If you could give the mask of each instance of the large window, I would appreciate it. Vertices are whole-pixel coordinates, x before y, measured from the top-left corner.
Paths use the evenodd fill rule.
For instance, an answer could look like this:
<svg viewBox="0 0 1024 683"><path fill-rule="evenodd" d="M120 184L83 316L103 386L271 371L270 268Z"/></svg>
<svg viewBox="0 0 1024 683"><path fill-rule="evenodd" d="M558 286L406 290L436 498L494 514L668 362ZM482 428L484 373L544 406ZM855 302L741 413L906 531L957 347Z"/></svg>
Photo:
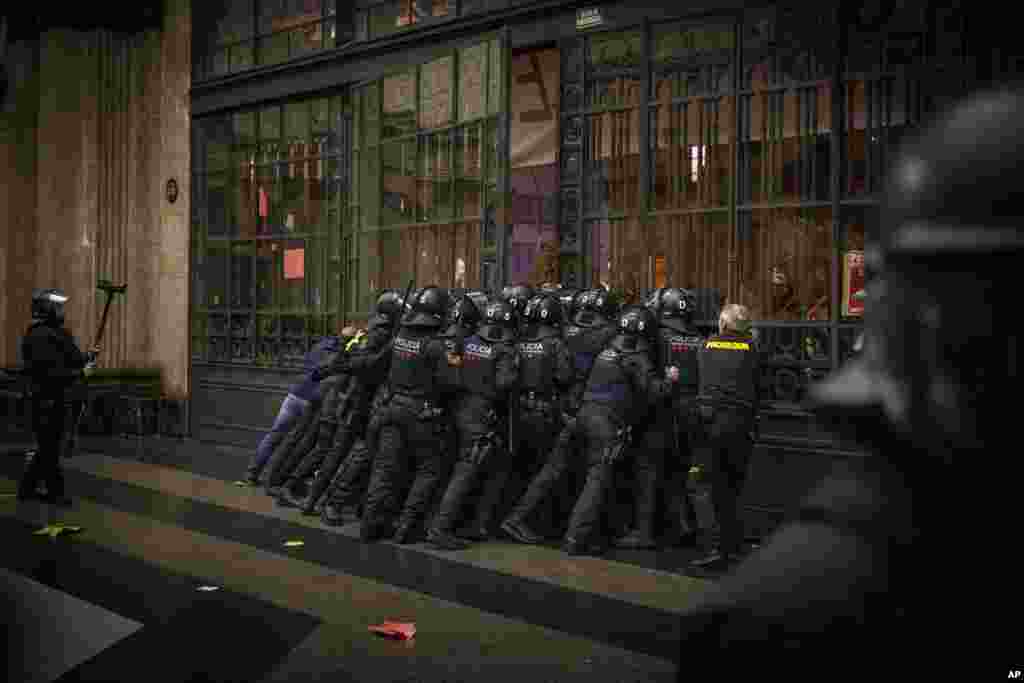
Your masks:
<svg viewBox="0 0 1024 683"><path fill-rule="evenodd" d="M194 121L195 195L193 199L193 357L209 361L285 365L298 363L309 346L316 343L321 335L335 333L340 320L344 268L341 259L342 209L347 200L349 155L345 147L350 115L345 97L332 97Z"/></svg>
<svg viewBox="0 0 1024 683"><path fill-rule="evenodd" d="M271 65L343 45L353 40L352 12L348 3L339 3L335 0L213 0L194 4L193 16L194 76L197 80L239 72L259 66Z"/></svg>
<svg viewBox="0 0 1024 683"><path fill-rule="evenodd" d="M498 115L504 108L504 61L499 41L488 41L443 54L425 64L407 69L355 89L352 101L355 116L353 164L356 181L349 206L353 229L345 238L345 252L356 274L348 311L368 310L374 295L383 287L403 287L407 280L450 287L478 287L488 276L485 263L496 258L497 230L501 204L499 194Z"/></svg>

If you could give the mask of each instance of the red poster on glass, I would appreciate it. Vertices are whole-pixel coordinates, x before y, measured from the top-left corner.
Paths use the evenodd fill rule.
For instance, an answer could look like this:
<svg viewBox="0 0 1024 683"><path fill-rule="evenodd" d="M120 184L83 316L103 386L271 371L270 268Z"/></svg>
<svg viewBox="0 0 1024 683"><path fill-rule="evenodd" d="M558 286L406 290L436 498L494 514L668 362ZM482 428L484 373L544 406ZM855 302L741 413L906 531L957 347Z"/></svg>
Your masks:
<svg viewBox="0 0 1024 683"><path fill-rule="evenodd" d="M863 291L865 286L864 265L864 251L851 251L846 253L844 260L843 281L843 316L862 316L864 311Z"/></svg>
<svg viewBox="0 0 1024 683"><path fill-rule="evenodd" d="M286 249L284 253L284 279L304 279L304 249Z"/></svg>

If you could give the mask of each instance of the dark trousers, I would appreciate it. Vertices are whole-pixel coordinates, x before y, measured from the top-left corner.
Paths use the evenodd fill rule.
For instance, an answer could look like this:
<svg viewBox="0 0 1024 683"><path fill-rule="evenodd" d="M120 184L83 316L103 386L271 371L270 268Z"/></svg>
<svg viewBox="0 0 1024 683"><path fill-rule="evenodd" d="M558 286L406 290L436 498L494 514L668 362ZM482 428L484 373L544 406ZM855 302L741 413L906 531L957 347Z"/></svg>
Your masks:
<svg viewBox="0 0 1024 683"><path fill-rule="evenodd" d="M38 398L33 400L33 428L38 446L37 452L28 466L19 484L18 494L23 497L32 497L38 484L41 480L46 483L48 495L58 497L64 495L64 480L60 462L61 450L64 440L66 413L63 398L59 397L50 400Z"/></svg>
<svg viewBox="0 0 1024 683"><path fill-rule="evenodd" d="M554 445L546 457L543 465L530 482L526 491L516 504L510 515L511 519L526 521L543 503L548 502L553 493L572 489L564 485L567 476L577 470L585 470L578 435L578 419L571 424L563 426L555 439ZM550 501L553 506L560 510L566 506L558 504L563 501ZM560 520L552 520L553 526L560 526Z"/></svg>
<svg viewBox="0 0 1024 683"><path fill-rule="evenodd" d="M710 473L712 501L720 531L719 550L723 553L737 553L741 550L744 537L743 527L739 515L739 499L743 489L753 448L753 442L750 435L754 428L754 417L752 411L729 407L716 407L713 419L708 429L708 443L710 451Z"/></svg>
<svg viewBox="0 0 1024 683"><path fill-rule="evenodd" d="M397 512L399 526L410 526L422 520L439 483L441 471L441 450L438 441L443 431L436 420L422 419L419 414L422 405L404 407L393 403L381 411L379 430L371 429L369 434L373 460L372 471L364 508L363 524L375 528L382 527L391 522ZM406 496L402 496L404 482L411 475L413 480ZM400 496L405 502L399 507Z"/></svg>
<svg viewBox="0 0 1024 683"><path fill-rule="evenodd" d="M330 505L340 508L355 505L364 495L369 484L373 461L370 450L364 438L359 438L353 445L350 451L343 461L328 490L327 497Z"/></svg>
<svg viewBox="0 0 1024 683"><path fill-rule="evenodd" d="M560 415L556 416L554 411L520 410L512 431L512 443L510 447L510 473L505 492L506 506L519 500L524 495L533 479L544 465L546 456L551 452L562 426ZM553 507L548 505L548 515L552 514Z"/></svg>
<svg viewBox="0 0 1024 683"><path fill-rule="evenodd" d="M342 464L347 457L357 438L363 432L361 419L353 417L343 425L336 425L331 435L332 439L326 446L316 448L322 453L315 460L318 470L309 492L310 500L314 505L324 494L338 472ZM307 459L314 459L312 453Z"/></svg>
<svg viewBox="0 0 1024 683"><path fill-rule="evenodd" d="M570 518L566 538L582 542L590 541L600 530L600 525L613 481L614 465L605 463L604 458L607 448L613 444L622 425L612 417L611 412L585 404L578 417L576 431L583 450L587 454L588 472L583 491L577 501Z"/></svg>
<svg viewBox="0 0 1024 683"><path fill-rule="evenodd" d="M455 421L459 445L459 457L445 491L432 526L440 531L451 532L459 521L459 514L474 491L481 488L472 522L474 526L489 526L495 508L498 504L509 474L508 454L503 440L504 422L493 418L495 407L491 401L479 396L465 394L456 406ZM495 442L490 452L482 462L476 463L471 459L478 441L491 434Z"/></svg>
<svg viewBox="0 0 1024 683"><path fill-rule="evenodd" d="M318 424L323 402L317 401L311 404L309 409L290 430L287 435L275 449L264 469L268 486L279 486L283 484L301 460L312 448L318 435Z"/></svg>
<svg viewBox="0 0 1024 683"><path fill-rule="evenodd" d="M693 453L696 431L694 415L677 407L659 411L640 437L632 451L635 480L635 511L633 528L653 538L663 532L671 539L696 530L696 513L688 491L689 469L693 461Z"/></svg>

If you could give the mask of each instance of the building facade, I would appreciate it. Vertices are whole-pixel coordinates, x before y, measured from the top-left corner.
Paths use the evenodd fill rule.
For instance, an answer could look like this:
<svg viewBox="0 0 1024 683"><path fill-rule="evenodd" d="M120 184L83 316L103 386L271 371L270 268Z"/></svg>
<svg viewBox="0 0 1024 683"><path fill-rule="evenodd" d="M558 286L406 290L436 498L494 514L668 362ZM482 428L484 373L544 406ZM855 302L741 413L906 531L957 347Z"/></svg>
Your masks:
<svg viewBox="0 0 1024 683"><path fill-rule="evenodd" d="M524 0L222 0L171 5L161 36L182 35L190 46L187 126L175 125L172 158L189 160L178 176L183 200L145 219L172 235L176 220L187 220L187 266L174 255L180 236L159 241L162 261L147 266L150 280L177 283L151 305L149 332L124 332L167 347L190 407L190 433L199 438L254 445L269 426L307 348L345 324L364 321L377 291L409 282L469 288L524 282L615 287L631 300L660 285L698 289L707 326L725 300L751 306L765 359L762 386L765 412L751 479L751 504L774 505L813 481L837 457L857 457L820 431L799 405L808 384L840 365L849 356L860 325L865 239L877 226L879 190L895 146L945 106L980 84L1003 80L1020 71L1013 51L999 50L963 2L843 3L749 3L709 0L696 4L647 0L612 3ZM150 194L168 173L151 171ZM120 227L123 242L139 239Z"/></svg>

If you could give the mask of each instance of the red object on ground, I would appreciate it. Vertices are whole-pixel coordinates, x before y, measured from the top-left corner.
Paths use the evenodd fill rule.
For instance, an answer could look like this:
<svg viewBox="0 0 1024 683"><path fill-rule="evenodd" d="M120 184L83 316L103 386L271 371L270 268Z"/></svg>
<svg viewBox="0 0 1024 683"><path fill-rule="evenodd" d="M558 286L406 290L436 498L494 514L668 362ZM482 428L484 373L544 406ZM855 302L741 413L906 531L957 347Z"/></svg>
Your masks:
<svg viewBox="0 0 1024 683"><path fill-rule="evenodd" d="M414 637L416 630L415 624L411 622L385 621L382 624L368 627L368 630L382 636L403 640L408 640Z"/></svg>

